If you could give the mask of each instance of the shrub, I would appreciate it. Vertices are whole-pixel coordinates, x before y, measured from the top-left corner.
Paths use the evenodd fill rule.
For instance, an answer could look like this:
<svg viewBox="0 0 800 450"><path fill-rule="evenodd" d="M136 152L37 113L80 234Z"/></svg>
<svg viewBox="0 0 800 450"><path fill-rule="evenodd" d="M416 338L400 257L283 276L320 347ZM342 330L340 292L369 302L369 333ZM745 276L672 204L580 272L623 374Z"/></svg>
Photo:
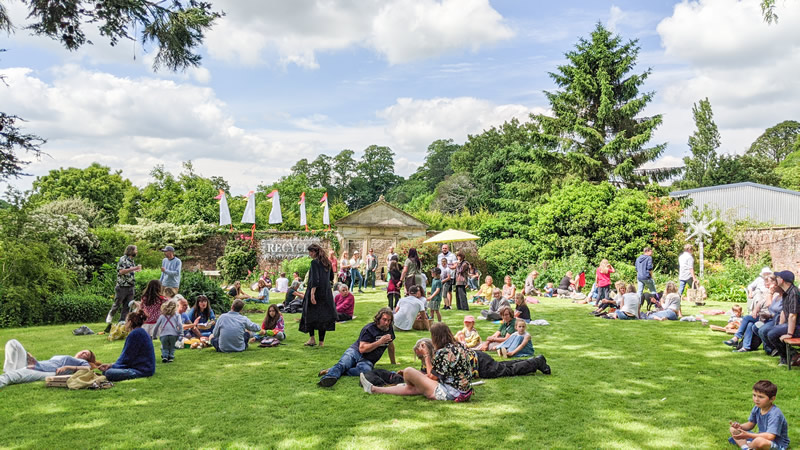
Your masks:
<svg viewBox="0 0 800 450"><path fill-rule="evenodd" d="M281 272L285 272L290 280L292 272L298 272L302 280L310 268L311 262L311 258L304 256L306 257L297 258L289 260L283 260L281 264Z"/></svg>
<svg viewBox="0 0 800 450"><path fill-rule="evenodd" d="M492 241L480 248L478 253L481 259L486 262L488 272L483 275L492 275L499 285L505 275L512 275L522 268L528 267L532 262L536 260L536 251L534 246L529 242L522 239L512 238Z"/></svg>
<svg viewBox="0 0 800 450"><path fill-rule="evenodd" d="M202 222L184 225L178 225L170 223L158 223L145 219L138 219L138 225L117 225L117 229L133 236L138 241L143 241L147 243L144 247L153 249L161 248L165 245L173 245L179 250L204 243L207 238L216 232L218 228L216 225Z"/></svg>
<svg viewBox="0 0 800 450"><path fill-rule="evenodd" d="M224 254L216 262L217 267L220 272L222 279L227 282L245 279L252 270L257 269L258 262L256 249L250 245L250 241L229 239L226 243Z"/></svg>
<svg viewBox="0 0 800 450"><path fill-rule="evenodd" d="M582 255L574 254L569 257L565 258L549 260L543 260L524 269L517 272L513 280L518 287L524 285L524 281L530 271L534 269L540 273L536 283L539 288L544 287L546 283L552 282L556 287L568 271L572 271L576 279L580 272L587 271L587 284L589 284L588 276L590 271L588 258Z"/></svg>
<svg viewBox="0 0 800 450"><path fill-rule="evenodd" d="M709 297L714 300L747 303L746 286L759 276L760 269L764 266L769 266L771 262L768 255L762 257L752 265L748 266L744 261L731 258L726 259L720 264L707 264L705 278L702 282Z"/></svg>
<svg viewBox="0 0 800 450"><path fill-rule="evenodd" d="M113 228L94 228L89 231L97 238L97 246L93 248L88 259L88 263L94 268L99 268L104 264L115 264L124 253L127 246L133 243L133 238L128 234L117 230Z"/></svg>
<svg viewBox="0 0 800 450"><path fill-rule="evenodd" d="M212 308L218 315L226 312L230 310L231 300L225 292L216 281L204 275L200 270L195 271L182 271L180 292L187 300L192 307L194 304L198 295L205 295L209 300Z"/></svg>
<svg viewBox="0 0 800 450"><path fill-rule="evenodd" d="M419 257L422 264L422 268L425 274L430 278L429 273L431 269L438 265L436 259L441 250L438 244L423 244L425 238L417 238L401 242L396 250L398 254L401 270L410 248L416 248Z"/></svg>
<svg viewBox="0 0 800 450"><path fill-rule="evenodd" d="M148 282L154 279L160 279L161 275L160 269L143 269L143 270L135 274L135 300L139 300ZM113 293L113 287L111 291Z"/></svg>
<svg viewBox="0 0 800 450"><path fill-rule="evenodd" d="M50 202L38 207L37 210L51 215L68 215L73 214L81 217L91 226L95 226L100 222L99 217L101 211L92 203L88 200L80 198L71 198L69 199L63 199Z"/></svg>
<svg viewBox="0 0 800 450"><path fill-rule="evenodd" d="M49 323L89 323L102 321L111 307L113 300L104 296L87 293L69 293L56 296L49 299L47 304L46 321Z"/></svg>

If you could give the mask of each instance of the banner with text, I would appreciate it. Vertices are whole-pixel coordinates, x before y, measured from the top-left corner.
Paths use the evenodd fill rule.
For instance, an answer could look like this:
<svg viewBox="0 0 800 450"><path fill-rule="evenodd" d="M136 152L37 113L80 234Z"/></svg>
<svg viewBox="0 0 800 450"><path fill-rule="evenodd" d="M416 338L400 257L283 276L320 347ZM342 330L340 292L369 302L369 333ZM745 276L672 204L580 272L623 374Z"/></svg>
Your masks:
<svg viewBox="0 0 800 450"><path fill-rule="evenodd" d="M261 239L259 243L262 258L269 261L299 258L308 255L307 249L309 245L314 244L323 245L321 238L313 237L307 238L279 238Z"/></svg>

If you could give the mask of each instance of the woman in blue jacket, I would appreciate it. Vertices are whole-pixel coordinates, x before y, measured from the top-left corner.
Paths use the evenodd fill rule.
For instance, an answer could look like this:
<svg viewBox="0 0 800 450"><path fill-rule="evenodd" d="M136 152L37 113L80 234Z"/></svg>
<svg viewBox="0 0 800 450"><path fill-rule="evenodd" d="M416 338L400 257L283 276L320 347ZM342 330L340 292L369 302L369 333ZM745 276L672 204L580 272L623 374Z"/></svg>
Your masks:
<svg viewBox="0 0 800 450"><path fill-rule="evenodd" d="M147 317L143 310L128 314L126 324L129 331L121 354L114 364L104 364L99 367L109 381L119 381L152 376L155 372L155 355L151 336L141 327Z"/></svg>

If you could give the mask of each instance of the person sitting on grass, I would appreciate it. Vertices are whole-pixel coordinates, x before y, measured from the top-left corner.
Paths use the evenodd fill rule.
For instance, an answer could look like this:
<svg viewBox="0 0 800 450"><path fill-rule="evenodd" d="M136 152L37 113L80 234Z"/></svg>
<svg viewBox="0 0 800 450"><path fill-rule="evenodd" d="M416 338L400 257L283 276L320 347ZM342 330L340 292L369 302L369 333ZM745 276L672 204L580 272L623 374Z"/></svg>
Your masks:
<svg viewBox="0 0 800 450"><path fill-rule="evenodd" d="M493 278L487 275L485 278L485 282L481 285L476 294L472 299L472 302L478 304L484 304L489 301L492 297L493 292L495 288L493 284Z"/></svg>
<svg viewBox="0 0 800 450"><path fill-rule="evenodd" d="M96 361L94 353L89 350L81 350L73 356L63 355L57 355L48 360L38 361L15 339L10 339L5 346L5 358L2 375L0 375L0 388L13 384L19 384L43 380L50 376L71 374L80 369L93 369L99 367L100 363Z"/></svg>
<svg viewBox="0 0 800 450"><path fill-rule="evenodd" d="M257 296L250 299L257 301L258 303L269 304L270 287L265 280L259 278L258 283L258 288L259 292Z"/></svg>
<svg viewBox="0 0 800 450"><path fill-rule="evenodd" d="M457 342L448 326L438 321L431 326L431 339L435 352L431 364L431 371L426 374L412 367L408 367L401 372L405 383L396 386L386 387L373 386L362 372L360 377L362 388L368 393L410 396L411 395L422 395L432 400L455 401L461 402L469 400L473 392L471 385L473 370L473 357L465 347Z"/></svg>
<svg viewBox="0 0 800 450"><path fill-rule="evenodd" d="M538 271L534 270L527 275L524 286L524 295L536 296L540 295L540 291L535 287L535 280L539 275Z"/></svg>
<svg viewBox="0 0 800 450"><path fill-rule="evenodd" d="M269 337L274 337L280 341L284 341L286 337L285 330L285 324L281 312L276 304L270 304L266 313L259 332L250 342L254 342Z"/></svg>
<svg viewBox="0 0 800 450"><path fill-rule="evenodd" d="M363 327L358 338L344 353L338 362L330 368L319 372L320 379L317 384L321 387L333 387L341 376L357 376L365 372L372 370L387 349L389 354L390 361L392 365L396 364L394 340L395 336L392 325L394 318L391 309L385 307L380 309L375 316L372 322Z"/></svg>
<svg viewBox="0 0 800 450"><path fill-rule="evenodd" d="M502 291L498 288L494 288L492 292L492 299L489 305L489 310L481 310L481 315L487 320L500 320L499 310L505 307L507 308L510 307L508 300L502 298Z"/></svg>
<svg viewBox="0 0 800 450"><path fill-rule="evenodd" d="M479 332L474 328L475 322L475 318L470 315L464 317L464 328L456 334L456 339L470 349L474 349L479 347L481 343L481 338Z"/></svg>
<svg viewBox="0 0 800 450"><path fill-rule="evenodd" d="M526 332L527 323L521 319L516 319L515 326L516 332L512 334L503 342L499 345L497 351L499 356L504 357L532 357L534 354L534 349L532 345L530 334Z"/></svg>
<svg viewBox="0 0 800 450"><path fill-rule="evenodd" d="M151 376L155 374L156 368L154 347L150 336L142 327L147 317L146 313L142 310L127 314L126 327L129 331L120 356L114 364L102 364L98 368L106 376L107 380L113 382Z"/></svg>
<svg viewBox="0 0 800 450"><path fill-rule="evenodd" d="M626 292L626 286L624 281L616 281L615 286L616 294L613 299L608 299L598 300L598 304L594 311L591 313L596 316L600 316L607 313L606 309L617 308L621 305L623 296Z"/></svg>
<svg viewBox="0 0 800 450"><path fill-rule="evenodd" d="M425 301L422 295L422 286L412 286L409 289L409 295L400 299L394 311L394 329L402 331L409 331L413 329L414 323L418 316L425 311Z"/></svg>
<svg viewBox="0 0 800 450"><path fill-rule="evenodd" d="M571 295L574 291L574 287L577 281L573 279L573 271L567 271L565 275L560 282L556 291L559 297L566 297Z"/></svg>
<svg viewBox="0 0 800 450"><path fill-rule="evenodd" d="M286 293L288 290L290 284L285 272L281 272L275 283L275 291L277 292Z"/></svg>
<svg viewBox="0 0 800 450"><path fill-rule="evenodd" d="M499 312L502 322L498 331L490 336L483 342L479 348L481 351L494 350L512 334L515 332L515 325L513 315L509 307L504 307Z"/></svg>
<svg viewBox="0 0 800 450"><path fill-rule="evenodd" d="M439 323L443 321L441 316L440 309L442 299L443 285L440 279L442 270L438 267L436 267L431 270L433 280L431 284L431 295L427 298L428 302L428 307L430 311L430 317L432 321L435 313Z"/></svg>
<svg viewBox="0 0 800 450"><path fill-rule="evenodd" d="M217 352L228 353L246 351L251 336L248 330L256 333L260 331L261 327L240 313L244 307L244 300L237 299L232 302L231 310L221 315L217 321L214 333L211 338L211 343Z"/></svg>
<svg viewBox="0 0 800 450"><path fill-rule="evenodd" d="M207 297L203 295L199 295L196 299L195 306L187 312L192 327L188 328L191 332L193 336L199 338L208 337L213 333L216 320L214 312L210 307L210 303ZM183 329L188 329L185 325Z"/></svg>
<svg viewBox="0 0 800 450"><path fill-rule="evenodd" d="M177 311L177 302L174 300L169 300L162 305L161 310L161 315L156 323L154 333L160 337L161 345L162 363L174 362L175 345L178 340L183 334L183 327L181 318Z"/></svg>
<svg viewBox="0 0 800 450"><path fill-rule="evenodd" d="M788 449L790 444L788 429L788 423L782 412L774 403L778 390L777 386L768 380L761 380L754 384L752 397L755 405L751 411L748 421L743 424L731 421L729 430L731 437L727 440L732 444L742 449ZM758 426L758 433L750 432Z"/></svg>
<svg viewBox="0 0 800 450"><path fill-rule="evenodd" d="M636 286L629 284L626 288L626 292L622 298L622 302L616 312L615 316L609 315L605 317L620 319L621 320L631 320L638 319L638 316L641 302L641 298L636 291Z"/></svg>
<svg viewBox="0 0 800 450"><path fill-rule="evenodd" d="M557 295L557 291L552 282L547 282L546 285L542 295L545 297L549 297L551 298Z"/></svg>
<svg viewBox="0 0 800 450"><path fill-rule="evenodd" d="M300 282L294 281L288 289L286 293L284 304L284 311L291 313L300 312L300 309L302 309L302 303L306 293L300 291Z"/></svg>
<svg viewBox="0 0 800 450"><path fill-rule="evenodd" d="M339 292L334 299L334 302L336 306L337 317L337 321L347 321L352 320L354 309L354 295L349 291L348 286L344 284L340 284L339 288Z"/></svg>
<svg viewBox="0 0 800 450"><path fill-rule="evenodd" d="M531 317L530 311L526 303L524 294L522 292L518 292L514 298L515 308L515 317L523 320L530 323Z"/></svg>
<svg viewBox="0 0 800 450"><path fill-rule="evenodd" d="M517 291L516 286L512 282L511 276L507 275L504 278L504 284L502 288L502 297L509 302L513 301L516 295Z"/></svg>
<svg viewBox="0 0 800 450"><path fill-rule="evenodd" d="M657 305L660 305L661 310L653 313L649 315L648 319L661 321L668 320L678 320L682 317L681 302L681 297L678 293L678 287L672 280L666 283L663 302L656 300Z"/></svg>
<svg viewBox="0 0 800 450"><path fill-rule="evenodd" d="M247 300L252 298L251 296L243 292L241 286L241 282L236 280L229 290L228 293L229 296L235 299Z"/></svg>

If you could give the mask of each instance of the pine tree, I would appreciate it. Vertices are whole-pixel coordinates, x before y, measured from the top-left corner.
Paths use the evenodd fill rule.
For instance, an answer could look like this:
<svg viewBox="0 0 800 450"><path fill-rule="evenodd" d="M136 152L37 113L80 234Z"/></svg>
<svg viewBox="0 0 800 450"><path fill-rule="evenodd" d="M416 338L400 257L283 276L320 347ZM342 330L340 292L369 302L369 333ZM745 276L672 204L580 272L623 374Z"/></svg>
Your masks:
<svg viewBox="0 0 800 450"><path fill-rule="evenodd" d="M568 62L549 75L561 90L546 93L552 109L552 116L542 114L533 116L544 138L561 154L567 173L595 183L611 180L625 186L643 186L649 178L638 171L642 165L658 158L663 153L666 143L647 147L655 129L662 123L662 116L642 117L641 113L653 98L654 92L641 93L640 89L650 73L649 69L640 74L633 73L640 48L635 40L623 43L621 36L614 35L599 22L588 40L581 38L573 51L566 53ZM674 170L649 171L649 177L655 182L673 175Z"/></svg>

